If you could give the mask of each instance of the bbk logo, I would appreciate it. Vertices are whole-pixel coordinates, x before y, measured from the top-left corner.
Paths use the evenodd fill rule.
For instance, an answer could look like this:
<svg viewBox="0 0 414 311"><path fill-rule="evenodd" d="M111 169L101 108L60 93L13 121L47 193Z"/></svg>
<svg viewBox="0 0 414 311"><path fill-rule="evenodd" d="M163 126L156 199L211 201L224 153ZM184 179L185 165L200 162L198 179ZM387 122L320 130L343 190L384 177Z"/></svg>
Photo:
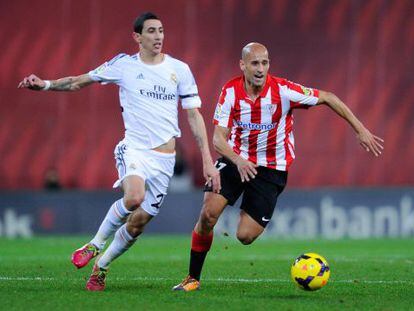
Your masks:
<svg viewBox="0 0 414 311"><path fill-rule="evenodd" d="M33 232L31 226L33 222L32 216L28 215L19 215L12 209L9 208L4 210L3 218L0 218L0 236L12 238L17 237L29 237L33 236Z"/></svg>

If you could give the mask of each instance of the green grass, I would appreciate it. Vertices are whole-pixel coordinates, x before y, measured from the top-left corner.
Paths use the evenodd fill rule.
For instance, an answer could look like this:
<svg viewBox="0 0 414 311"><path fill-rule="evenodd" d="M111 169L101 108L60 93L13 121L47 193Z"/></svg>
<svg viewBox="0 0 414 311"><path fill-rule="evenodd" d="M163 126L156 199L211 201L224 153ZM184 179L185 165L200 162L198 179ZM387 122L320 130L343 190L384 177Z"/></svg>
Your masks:
<svg viewBox="0 0 414 311"><path fill-rule="evenodd" d="M27 240L14 240L0 239L0 310L77 310L81 309L106 310L130 309L140 310L414 310L414 249L412 240L391 239L326 241L322 240L307 241L262 239L249 246L243 246L230 237L216 238L205 265L203 273L202 290L190 293L172 292L171 287L182 280L187 271L190 237L166 237L144 235L131 250L112 264L105 292L87 292L84 288L91 266L77 271L71 264L69 258L72 251L88 240L84 237L38 238ZM316 252L326 257L331 267L331 279L326 287L317 292L306 292L299 289L290 281L290 265L296 256L309 251Z"/></svg>

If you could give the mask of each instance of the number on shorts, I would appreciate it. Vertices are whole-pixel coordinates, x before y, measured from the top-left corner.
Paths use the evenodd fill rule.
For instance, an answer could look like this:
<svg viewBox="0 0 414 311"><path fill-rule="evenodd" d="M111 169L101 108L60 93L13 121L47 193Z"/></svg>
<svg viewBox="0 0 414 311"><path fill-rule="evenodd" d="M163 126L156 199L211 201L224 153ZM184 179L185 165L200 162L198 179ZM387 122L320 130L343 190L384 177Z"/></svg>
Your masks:
<svg viewBox="0 0 414 311"><path fill-rule="evenodd" d="M216 161L215 165L218 171L219 169L219 171L222 170L225 166L226 168L227 164L223 162L220 162Z"/></svg>
<svg viewBox="0 0 414 311"><path fill-rule="evenodd" d="M156 208L159 209L162 203L164 198L164 194L160 194L156 196L158 197L156 198L159 198L159 201L155 203L151 204L151 206Z"/></svg>

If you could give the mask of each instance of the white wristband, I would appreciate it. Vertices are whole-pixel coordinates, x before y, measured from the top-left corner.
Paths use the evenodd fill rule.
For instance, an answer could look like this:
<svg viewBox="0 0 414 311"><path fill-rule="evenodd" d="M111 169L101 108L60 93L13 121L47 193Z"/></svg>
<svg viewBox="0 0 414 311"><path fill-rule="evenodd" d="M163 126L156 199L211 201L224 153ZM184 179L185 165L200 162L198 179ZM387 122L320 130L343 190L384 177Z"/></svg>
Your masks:
<svg viewBox="0 0 414 311"><path fill-rule="evenodd" d="M42 91L46 91L49 90L49 89L51 85L51 84L50 80L45 80L44 79L45 85L42 90Z"/></svg>

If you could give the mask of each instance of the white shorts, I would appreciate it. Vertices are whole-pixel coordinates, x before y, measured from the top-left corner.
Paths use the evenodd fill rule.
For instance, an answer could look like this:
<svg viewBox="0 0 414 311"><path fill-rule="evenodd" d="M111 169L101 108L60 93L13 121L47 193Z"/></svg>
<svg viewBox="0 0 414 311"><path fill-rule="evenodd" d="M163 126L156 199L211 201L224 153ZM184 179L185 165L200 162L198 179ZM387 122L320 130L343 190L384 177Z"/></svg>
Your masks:
<svg viewBox="0 0 414 311"><path fill-rule="evenodd" d="M118 171L119 179L114 183L113 187L116 188L120 186L124 178L128 176L139 176L144 180L146 189L144 201L141 206L147 213L153 216L156 216L167 192L170 179L173 175L175 162L175 153L163 153L152 150L141 150L129 148L127 144L122 141L115 147L114 153L116 161L116 167Z"/></svg>

